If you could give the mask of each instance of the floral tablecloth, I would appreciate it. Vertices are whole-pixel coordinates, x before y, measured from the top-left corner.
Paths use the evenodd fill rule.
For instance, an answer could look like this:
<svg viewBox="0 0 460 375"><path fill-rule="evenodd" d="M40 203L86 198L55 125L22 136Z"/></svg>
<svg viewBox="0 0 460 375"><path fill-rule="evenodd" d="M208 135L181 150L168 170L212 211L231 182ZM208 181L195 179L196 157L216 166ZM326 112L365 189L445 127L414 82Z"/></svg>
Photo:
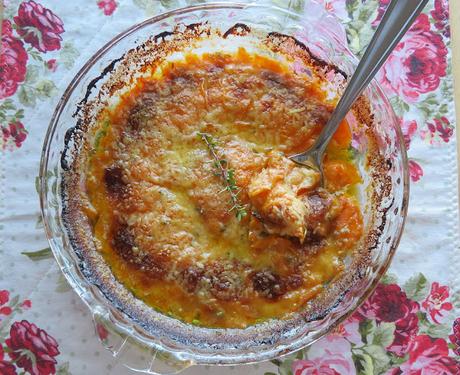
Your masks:
<svg viewBox="0 0 460 375"><path fill-rule="evenodd" d="M44 235L36 190L36 179L43 138L54 107L77 70L103 44L130 25L165 10L197 2L190 0L91 0L69 1L55 0L35 1L3 0L3 11L0 64L0 254L0 374L125 374L131 372L111 357L98 340L105 340L108 333L102 325L94 329L88 310L70 289L53 260ZM450 35L447 0L433 0L422 14L381 71L378 78L400 118L410 158L411 196L408 220L403 239L390 270L369 300L337 330L311 347L288 357L257 365L228 368L195 367L185 370L185 374L215 374L219 373L303 375L312 374L336 375L353 374L460 374L460 256L455 123L450 55ZM339 18L344 26L342 32L354 53L361 54L390 0L315 0ZM271 0L277 4L303 12L304 0Z"/></svg>

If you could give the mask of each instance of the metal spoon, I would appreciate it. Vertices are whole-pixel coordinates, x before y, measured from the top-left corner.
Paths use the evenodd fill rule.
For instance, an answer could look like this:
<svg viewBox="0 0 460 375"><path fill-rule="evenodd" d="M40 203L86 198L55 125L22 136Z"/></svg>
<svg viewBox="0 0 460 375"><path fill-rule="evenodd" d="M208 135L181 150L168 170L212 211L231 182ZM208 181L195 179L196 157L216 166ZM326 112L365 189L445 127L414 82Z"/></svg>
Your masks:
<svg viewBox="0 0 460 375"><path fill-rule="evenodd" d="M320 172L321 176L321 185L323 185L323 176L322 161L324 153L328 144L338 127L349 111L355 101L367 86L406 32L410 27L429 0L392 0L387 9L371 41L357 67L329 120L322 130L312 147L306 151L289 157L293 161L298 164L312 168Z"/></svg>

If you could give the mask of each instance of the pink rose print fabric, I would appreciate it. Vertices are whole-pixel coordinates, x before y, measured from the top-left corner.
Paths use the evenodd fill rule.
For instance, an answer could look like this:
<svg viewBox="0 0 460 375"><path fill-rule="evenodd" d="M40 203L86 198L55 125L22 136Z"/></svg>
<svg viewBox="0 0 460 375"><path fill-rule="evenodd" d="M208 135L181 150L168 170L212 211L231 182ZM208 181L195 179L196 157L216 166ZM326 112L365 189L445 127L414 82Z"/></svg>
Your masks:
<svg viewBox="0 0 460 375"><path fill-rule="evenodd" d="M395 322L401 319L405 319L408 315L414 311L416 312L419 308L417 303L408 299L405 292L401 290L399 286L395 284L388 285L380 284L376 289L372 296L366 301L364 303L358 311L362 316L376 320L378 322Z"/></svg>
<svg viewBox="0 0 460 375"><path fill-rule="evenodd" d="M62 39L61 35L64 31L63 23L61 19L50 10L45 8L41 5L32 0L27 2L23 2L20 6L18 11L18 15L14 17L14 21L17 26L17 32L22 37L25 42L30 44L35 48L41 52L46 52L60 49Z"/></svg>
<svg viewBox="0 0 460 375"><path fill-rule="evenodd" d="M395 324L394 339L391 344L386 347L386 349L398 356L402 356L406 354L412 341L418 332L419 326L419 320L417 314L419 310L419 304L407 298L406 293L396 284L385 285L381 283L376 289L374 293L362 306L358 311L356 315L375 320L377 323L386 322Z"/></svg>
<svg viewBox="0 0 460 375"><path fill-rule="evenodd" d="M393 375L417 375L440 374L456 374L460 373L460 367L459 362L447 356L449 351L447 344L444 339L434 339L426 335L419 335L414 341L411 346L409 354L409 360L397 368L389 372Z"/></svg>
<svg viewBox="0 0 460 375"><path fill-rule="evenodd" d="M33 375L47 375L54 374L56 370L55 368L56 362L55 357L59 354L58 345L55 339L50 336L43 330L37 327L36 325L25 320L13 323L10 329L10 337L5 341L6 345L10 350L9 355L17 367L21 368ZM26 350L33 355L25 355L24 353Z"/></svg>
<svg viewBox="0 0 460 375"><path fill-rule="evenodd" d="M342 0L320 0L319 2L323 4L326 10L332 13L337 17L342 20L344 20L348 18L348 13L346 5L346 2Z"/></svg>
<svg viewBox="0 0 460 375"><path fill-rule="evenodd" d="M101 0L97 2L98 7L103 11L104 15L108 16L112 15L115 11L117 7L117 4L115 0Z"/></svg>
<svg viewBox="0 0 460 375"><path fill-rule="evenodd" d="M448 143L455 133L446 106L434 104L437 99L437 92L441 92L444 97L452 96L450 89L443 84L448 68L448 48L450 43L449 12L448 0L433 0L432 8L421 14L412 27L402 40L378 74L377 78L391 102L396 113L401 119L407 148L412 140L420 140L434 147L441 147L443 143ZM390 0L380 0L376 2L369 0L360 1L351 0L346 2L348 11L352 16L352 21L349 25L350 31L348 35L350 46L359 45L354 40L362 31L364 40L370 40L367 34L375 29L381 20ZM411 181L416 183L422 180L425 175L422 161L412 157L412 153L409 149L409 170ZM368 22L370 17L373 29L361 31L363 23ZM358 54L362 53L362 49L352 51ZM344 17L339 13L338 18ZM406 128L410 124L412 128ZM376 17L372 19L374 13Z"/></svg>
<svg viewBox="0 0 460 375"><path fill-rule="evenodd" d="M458 318L454 321L453 326L453 332L449 337L449 339L453 346L453 350L456 355L460 357L460 318Z"/></svg>
<svg viewBox="0 0 460 375"><path fill-rule="evenodd" d="M46 100L57 94L55 84L51 74L56 72L59 64L57 58L71 59L78 53L73 47L71 42L66 42L66 47L64 51L60 51L63 45L65 29L62 19L50 9L38 2L32 0L19 2L11 17L3 19L1 37L0 70L0 149L13 151L21 147L27 139L28 131L28 124L24 119L24 113L28 108L32 108L40 101ZM71 64L67 61L63 66L69 68ZM6 5L13 7L13 2L7 2Z"/></svg>
<svg viewBox="0 0 460 375"><path fill-rule="evenodd" d="M317 345L312 347L307 360L299 360L293 363L293 371L294 375L305 375L316 374L320 375L324 374L337 375L351 375L355 373L355 368L350 353L351 346L349 342L338 335L331 335L320 341Z"/></svg>
<svg viewBox="0 0 460 375"><path fill-rule="evenodd" d="M5 360L5 354L3 350L3 347L0 346L0 374L7 375L16 375L16 367L12 364L9 361Z"/></svg>
<svg viewBox="0 0 460 375"><path fill-rule="evenodd" d="M449 4L448 0L434 0L434 8L431 12L431 15L435 23L435 28L442 32L443 36L450 37L449 14Z"/></svg>
<svg viewBox="0 0 460 375"><path fill-rule="evenodd" d="M419 163L414 160L409 160L409 172L410 178L412 182L417 182L423 177L424 173L422 168Z"/></svg>
<svg viewBox="0 0 460 375"><path fill-rule="evenodd" d="M388 351L394 353L397 357L402 357L410 350L410 346L415 339L417 335L419 328L419 321L418 316L413 312L404 319L401 319L396 322L395 323L394 340L387 348Z"/></svg>
<svg viewBox="0 0 460 375"><path fill-rule="evenodd" d="M336 368L347 369L347 364L340 356L336 356L337 358L332 357L326 358L322 357L311 360L300 360L296 362L293 368L294 375L338 375L342 374L334 369Z"/></svg>
<svg viewBox="0 0 460 375"><path fill-rule="evenodd" d="M402 121L401 126L404 138L406 149L410 149L410 144L412 139L416 133L418 128L417 122L414 120L410 120L412 121Z"/></svg>
<svg viewBox="0 0 460 375"><path fill-rule="evenodd" d="M372 23L373 26L377 26L378 24L381 20L383 16L388 5L390 4L391 0L379 0L379 3L377 12L377 16L373 22Z"/></svg>
<svg viewBox="0 0 460 375"><path fill-rule="evenodd" d="M401 42L389 58L379 73L379 80L385 89L398 95L404 99L407 103L412 103L418 100L421 94L425 94L435 90L439 87L440 81L446 74L447 63L446 62L447 50L440 35L432 31L429 19L426 14L422 14L417 20Z"/></svg>
<svg viewBox="0 0 460 375"><path fill-rule="evenodd" d="M26 73L26 67L28 56L24 48L24 45L22 41L14 37L12 33L12 26L10 20L3 20L1 41L2 47L2 52L0 55L0 99L6 98L16 93L19 84L24 81Z"/></svg>
<svg viewBox="0 0 460 375"><path fill-rule="evenodd" d="M435 281L432 285L430 293L427 297L422 303L422 308L427 314L432 322L439 324L445 318L447 313L453 309L452 303L448 302L449 294L449 288L446 286L441 286Z"/></svg>
<svg viewBox="0 0 460 375"><path fill-rule="evenodd" d="M432 145L437 146L443 143L448 143L451 138L454 134L454 130L449 121L445 116L439 118L433 119L433 121L427 124L427 130L421 132L421 136L428 142Z"/></svg>
<svg viewBox="0 0 460 375"><path fill-rule="evenodd" d="M57 68L58 64L56 59L51 59L46 62L46 64L47 68L53 72L55 72Z"/></svg>
<svg viewBox="0 0 460 375"><path fill-rule="evenodd" d="M7 375L27 374L34 375L50 375L58 373L69 374L66 369L68 364L58 365L57 358L60 354L58 342L48 333L35 324L23 319L15 321L17 315L23 314L27 310L32 308L32 302L28 299L20 301L19 296L10 297L10 292L7 290L0 290L0 310L7 319L0 320L0 375Z"/></svg>
<svg viewBox="0 0 460 375"><path fill-rule="evenodd" d="M9 297L9 292L6 290L0 290L0 320L5 317L11 314L12 313L12 309L9 305L8 307Z"/></svg>
<svg viewBox="0 0 460 375"><path fill-rule="evenodd" d="M2 135L4 143L8 143L8 140L14 142L15 146L19 148L27 137L27 131L24 126L20 121L16 121L8 124L8 126L2 126Z"/></svg>
<svg viewBox="0 0 460 375"><path fill-rule="evenodd" d="M353 316L348 319L326 337L321 339L303 352L298 353L291 366L293 375L352 374L363 374L371 365L375 374L398 375L449 375L460 374L460 317L450 323L448 317L442 322L431 317L452 310L450 291L448 287L435 282L429 286L425 277L420 273L408 280L402 287L395 283L380 283L372 295ZM451 331L450 338L438 337L437 330ZM277 365L283 368L283 362Z"/></svg>

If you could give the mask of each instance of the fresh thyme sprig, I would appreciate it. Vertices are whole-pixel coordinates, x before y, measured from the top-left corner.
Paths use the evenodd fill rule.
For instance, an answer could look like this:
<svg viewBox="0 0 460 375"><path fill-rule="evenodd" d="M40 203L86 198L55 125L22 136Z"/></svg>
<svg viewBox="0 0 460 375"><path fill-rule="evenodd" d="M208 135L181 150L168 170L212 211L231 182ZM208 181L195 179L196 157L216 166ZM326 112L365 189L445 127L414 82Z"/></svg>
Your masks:
<svg viewBox="0 0 460 375"><path fill-rule="evenodd" d="M228 164L227 160L218 156L217 149L217 142L211 135L199 132L198 134L199 138L205 142L211 156L214 160L213 164L217 171L216 175L220 176L224 182L225 186L222 192L227 191L230 193L232 207L229 212L235 211L235 215L238 221L241 221L247 214L245 206L241 204L238 198L238 195L240 191L237 186L234 175L234 171L232 168L228 168Z"/></svg>

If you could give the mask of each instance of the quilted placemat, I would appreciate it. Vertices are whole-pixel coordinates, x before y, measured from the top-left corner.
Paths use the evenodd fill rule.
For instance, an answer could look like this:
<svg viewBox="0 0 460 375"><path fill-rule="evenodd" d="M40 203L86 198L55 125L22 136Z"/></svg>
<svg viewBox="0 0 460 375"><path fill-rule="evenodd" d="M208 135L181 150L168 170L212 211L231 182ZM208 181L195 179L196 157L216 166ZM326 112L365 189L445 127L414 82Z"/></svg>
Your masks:
<svg viewBox="0 0 460 375"><path fill-rule="evenodd" d="M0 374L125 374L131 372L104 349L100 342L107 339L108 331L101 324L94 329L89 311L69 287L61 274L49 250L40 216L36 180L43 139L53 111L64 90L83 63L105 43L129 26L161 12L196 2L192 1L125 0L35 1L3 0L4 11L2 24L0 66L0 198ZM450 44L449 9L447 0L433 0L416 22L381 71L378 78L400 119L410 159L411 197L406 229L390 270L369 300L335 332L295 355L258 365L220 368L210 367L195 367L185 370L184 374L279 374L284 375L335 374L460 374L460 261L456 139ZM343 25L338 32L358 56L367 44L390 0L316 0L318 4L337 16ZM273 1L280 6L287 6L304 13L305 0Z"/></svg>

